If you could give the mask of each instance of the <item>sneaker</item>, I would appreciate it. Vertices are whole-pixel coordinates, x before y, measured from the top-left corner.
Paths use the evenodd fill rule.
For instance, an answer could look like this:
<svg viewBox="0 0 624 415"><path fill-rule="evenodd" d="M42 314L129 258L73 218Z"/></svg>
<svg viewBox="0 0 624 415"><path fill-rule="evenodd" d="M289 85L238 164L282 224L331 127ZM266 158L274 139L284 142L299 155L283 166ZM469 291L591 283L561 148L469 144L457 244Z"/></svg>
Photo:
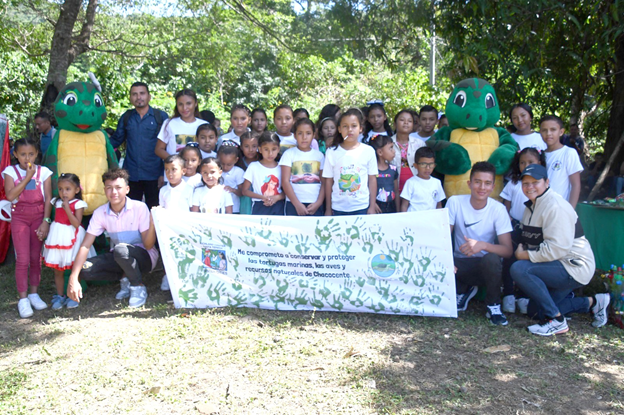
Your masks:
<svg viewBox="0 0 624 415"><path fill-rule="evenodd" d="M127 277L125 277L120 280L120 291L117 293L115 299L120 300L131 297L130 296L130 283Z"/></svg>
<svg viewBox="0 0 624 415"><path fill-rule="evenodd" d="M78 307L79 305L79 303L75 301L70 298L67 298L66 305L67 309L73 309Z"/></svg>
<svg viewBox="0 0 624 415"><path fill-rule="evenodd" d="M130 292L130 297L128 306L134 308L140 307L144 305L146 301L147 297L147 290L145 286L141 285L141 286L129 286Z"/></svg>
<svg viewBox="0 0 624 415"><path fill-rule="evenodd" d="M487 306L488 310L486 313L486 316L492 324L496 325L507 326L508 322L505 315L501 312L501 308L500 304L496 304Z"/></svg>
<svg viewBox="0 0 624 415"><path fill-rule="evenodd" d="M170 289L170 287L168 281L167 275L164 275L161 284L160 289L163 291L169 291Z"/></svg>
<svg viewBox="0 0 624 415"><path fill-rule="evenodd" d="M550 320L545 323L541 324L536 324L528 327L528 331L534 334L542 336L549 336L566 333L569 329L567 322L564 317L563 321L560 322L554 319Z"/></svg>
<svg viewBox="0 0 624 415"><path fill-rule="evenodd" d="M503 297L502 306L502 308L503 312L508 313L515 313L516 309L516 300L514 295L508 295Z"/></svg>
<svg viewBox="0 0 624 415"><path fill-rule="evenodd" d="M528 314L528 309L529 299L527 298L520 298L516 300L516 304L519 312L520 313L525 315Z"/></svg>
<svg viewBox="0 0 624 415"><path fill-rule="evenodd" d="M28 295L28 299L30 302L32 307L36 310L42 310L47 308L48 306L39 296L37 293L33 293Z"/></svg>
<svg viewBox="0 0 624 415"><path fill-rule="evenodd" d="M457 310L460 311L465 311L467 308L469 301L477 294L478 288L477 286L473 286L467 292L463 294L459 294L456 296L457 304Z"/></svg>
<svg viewBox="0 0 624 415"><path fill-rule="evenodd" d="M596 302L595 303L591 310L593 314L594 318L593 322L591 323L593 327L599 328L607 324L608 318L608 308L610 301L610 294L596 294L595 297Z"/></svg>
<svg viewBox="0 0 624 415"><path fill-rule="evenodd" d="M67 297L60 295L57 294L52 297L51 308L53 310L58 310L62 308L65 304L67 300Z"/></svg>
<svg viewBox="0 0 624 415"><path fill-rule="evenodd" d="M30 302L27 298L23 298L18 301L18 308L19 314L21 318L28 318L32 316L33 314L33 310Z"/></svg>

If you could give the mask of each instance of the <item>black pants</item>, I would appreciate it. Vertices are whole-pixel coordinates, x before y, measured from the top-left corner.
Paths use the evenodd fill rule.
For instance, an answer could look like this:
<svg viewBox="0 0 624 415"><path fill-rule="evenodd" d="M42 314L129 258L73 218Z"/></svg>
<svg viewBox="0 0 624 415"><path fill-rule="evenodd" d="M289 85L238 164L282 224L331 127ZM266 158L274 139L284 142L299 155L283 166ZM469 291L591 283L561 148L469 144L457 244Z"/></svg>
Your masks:
<svg viewBox="0 0 624 415"><path fill-rule="evenodd" d="M145 195L145 202L150 210L153 206L158 206L159 202L159 195L158 180L143 180L139 181L129 181L130 190L127 196L134 200L142 201Z"/></svg>
<svg viewBox="0 0 624 415"><path fill-rule="evenodd" d="M116 245L113 251L87 259L79 275L79 277L87 281L119 281L124 275L129 279L131 286L137 286L142 284L142 272L151 270L151 259L148 253L144 248L122 243Z"/></svg>
<svg viewBox="0 0 624 415"><path fill-rule="evenodd" d="M466 292L470 286L485 286L486 290L486 296L485 300L487 305L499 304L500 300L502 279L502 265L500 256L488 252L485 256L477 258L454 258L454 264L457 268L456 279L456 289L458 294L462 294Z"/></svg>
<svg viewBox="0 0 624 415"><path fill-rule="evenodd" d="M376 201L377 206L381 209L382 213L396 213L396 204L395 200L391 200L393 201L386 202Z"/></svg>
<svg viewBox="0 0 624 415"><path fill-rule="evenodd" d="M285 215L290 216L298 216L298 214L295 207L291 202L287 201L285 203ZM322 204L319 208L313 215L308 215L311 216L324 216L325 210L324 204ZM302 204L306 207L307 207L311 204L310 203L306 204Z"/></svg>

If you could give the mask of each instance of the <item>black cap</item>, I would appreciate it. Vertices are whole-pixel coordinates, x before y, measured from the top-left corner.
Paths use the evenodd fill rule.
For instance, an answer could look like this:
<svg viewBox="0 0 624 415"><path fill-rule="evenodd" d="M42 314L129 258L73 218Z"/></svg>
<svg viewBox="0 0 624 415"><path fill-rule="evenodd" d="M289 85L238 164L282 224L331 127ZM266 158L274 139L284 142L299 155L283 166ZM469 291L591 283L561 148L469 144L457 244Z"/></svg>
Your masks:
<svg viewBox="0 0 624 415"><path fill-rule="evenodd" d="M547 170L544 166L537 164L532 164L528 166L527 166L521 174L521 178L525 176L529 176L532 177L537 180L543 179L547 179Z"/></svg>

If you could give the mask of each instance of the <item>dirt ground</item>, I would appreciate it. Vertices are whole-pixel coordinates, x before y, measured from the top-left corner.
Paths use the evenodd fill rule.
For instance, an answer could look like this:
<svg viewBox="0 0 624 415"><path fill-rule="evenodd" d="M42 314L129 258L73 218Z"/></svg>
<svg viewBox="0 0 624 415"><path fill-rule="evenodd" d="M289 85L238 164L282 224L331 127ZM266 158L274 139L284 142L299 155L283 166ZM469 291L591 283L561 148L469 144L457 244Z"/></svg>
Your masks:
<svg viewBox="0 0 624 415"><path fill-rule="evenodd" d="M250 309L175 310L169 293L159 291L161 272L150 275L146 282L150 296L145 307L134 311L114 298L118 285L90 287L79 309L35 312L33 319L18 319L13 268L0 267L0 414L42 413L47 414L294 414L533 414L624 414L624 356L623 331L611 325L602 329L593 329L587 316L573 317L568 334L555 338L539 338L528 334L525 328L531 323L523 316L511 315L509 327L493 327L487 322L483 303L472 301L468 311L453 319L318 312L284 312ZM52 276L46 272L40 292L48 303L52 294Z"/></svg>

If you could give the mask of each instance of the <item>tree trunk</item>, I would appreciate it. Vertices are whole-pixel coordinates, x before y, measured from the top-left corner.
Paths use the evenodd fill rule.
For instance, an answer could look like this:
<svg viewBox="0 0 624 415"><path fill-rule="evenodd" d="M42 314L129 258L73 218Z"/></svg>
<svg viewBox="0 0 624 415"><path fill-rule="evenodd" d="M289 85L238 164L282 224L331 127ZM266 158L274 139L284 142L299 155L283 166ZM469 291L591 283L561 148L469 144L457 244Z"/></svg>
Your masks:
<svg viewBox="0 0 624 415"><path fill-rule="evenodd" d="M83 4L83 0L65 0L61 7L60 15L55 26L54 34L52 40L47 80L42 100L42 108L49 110L59 92L65 85L67 81L67 72L69 67L78 55L87 51L89 46L89 42L94 23L98 0L89 0L86 11L85 19L82 25L79 35L73 38L74 27Z"/></svg>
<svg viewBox="0 0 624 415"><path fill-rule="evenodd" d="M616 39L615 46L615 67L613 71L615 80L614 85L613 97L606 142L604 147L605 158L609 157L616 147L624 130L624 33ZM619 166L624 156L624 154L620 154L616 160L616 166Z"/></svg>

